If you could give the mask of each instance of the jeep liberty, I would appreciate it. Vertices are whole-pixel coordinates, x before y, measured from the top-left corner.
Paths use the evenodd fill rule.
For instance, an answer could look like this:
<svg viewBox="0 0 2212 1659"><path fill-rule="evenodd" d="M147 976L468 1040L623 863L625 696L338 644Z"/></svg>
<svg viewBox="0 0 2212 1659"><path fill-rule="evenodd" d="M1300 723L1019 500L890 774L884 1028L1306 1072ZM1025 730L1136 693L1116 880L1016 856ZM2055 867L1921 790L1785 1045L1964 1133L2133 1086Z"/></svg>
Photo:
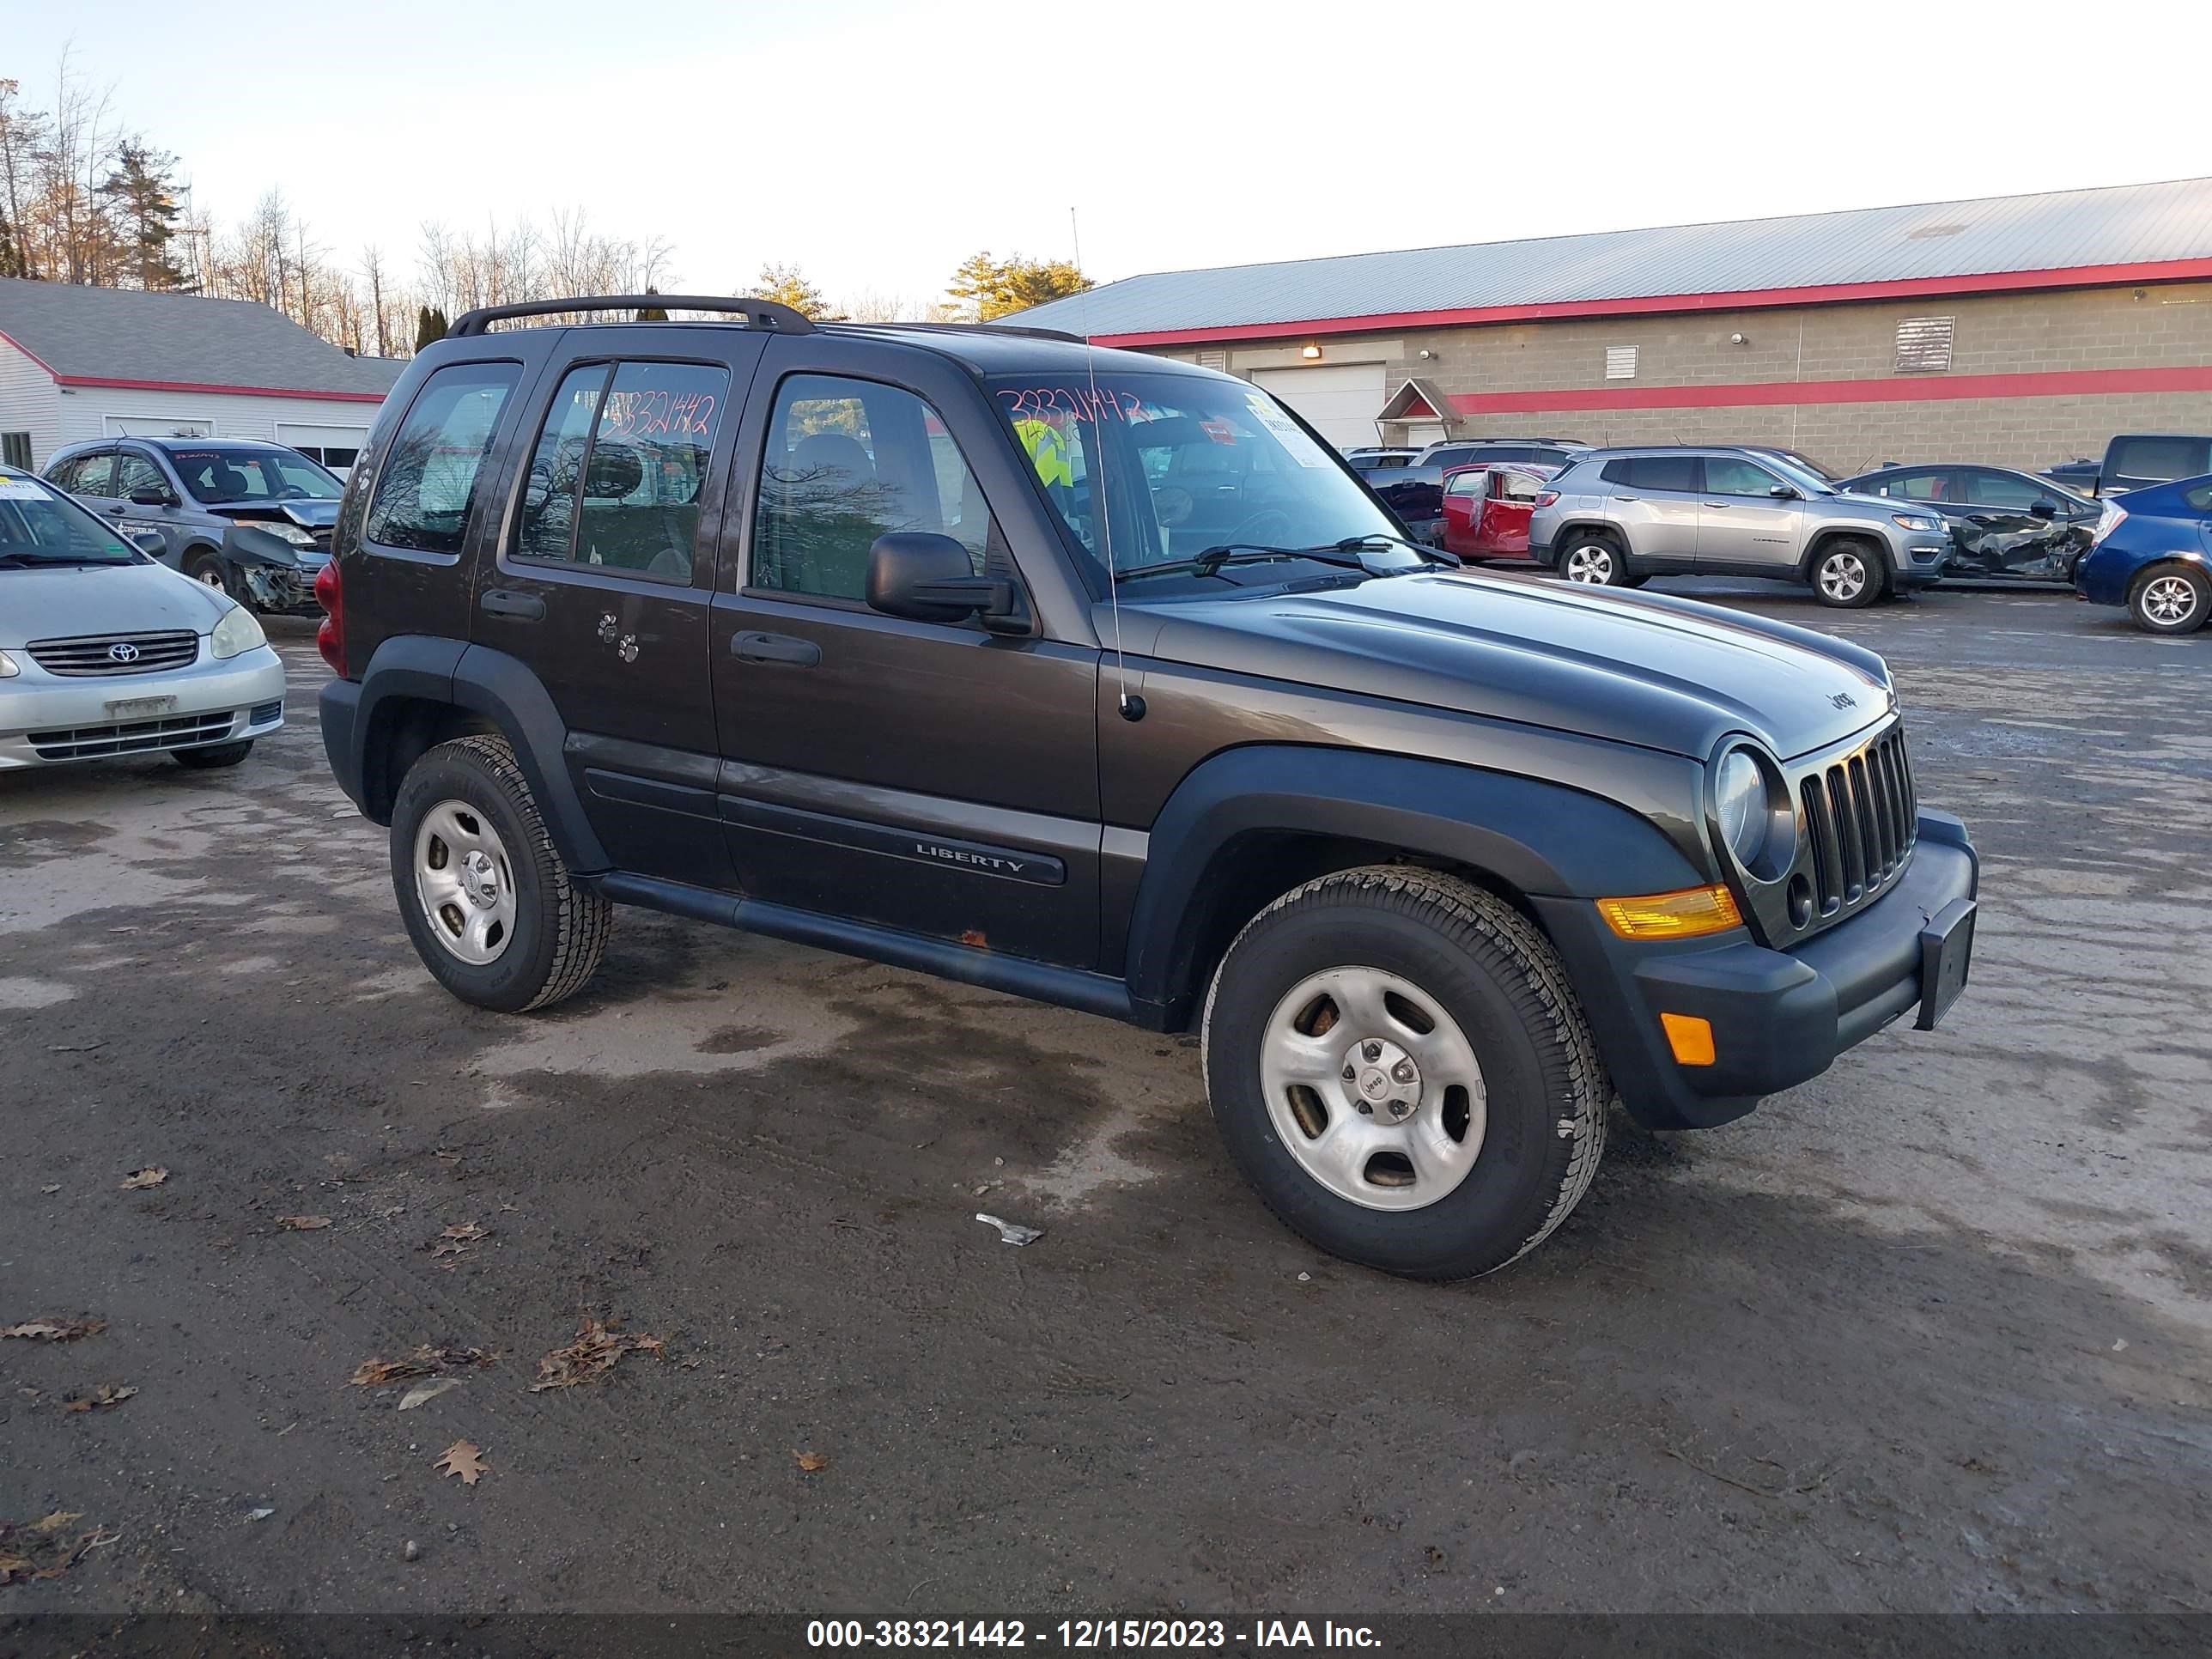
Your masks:
<svg viewBox="0 0 2212 1659"><path fill-rule="evenodd" d="M1279 1218L1319 1247L1375 1267L1434 1279L1489 1273L1528 1251L1569 1214L1597 1169L1613 1102L1654 1128L1726 1123L1911 1011L1930 1028L1966 980L1978 864L1960 822L1919 805L1892 678L1878 655L1790 624L1668 597L1474 572L1416 543L1310 428L1257 387L1217 372L1020 327L820 324L759 300L619 297L502 307L466 314L402 377L347 488L324 574L322 732L337 780L389 839L394 898L422 960L456 997L505 1012L548 1007L586 984L624 902L819 946L1200 1038L1206 1091L1231 1157ZM728 321L537 322L644 306L721 313Z"/></svg>

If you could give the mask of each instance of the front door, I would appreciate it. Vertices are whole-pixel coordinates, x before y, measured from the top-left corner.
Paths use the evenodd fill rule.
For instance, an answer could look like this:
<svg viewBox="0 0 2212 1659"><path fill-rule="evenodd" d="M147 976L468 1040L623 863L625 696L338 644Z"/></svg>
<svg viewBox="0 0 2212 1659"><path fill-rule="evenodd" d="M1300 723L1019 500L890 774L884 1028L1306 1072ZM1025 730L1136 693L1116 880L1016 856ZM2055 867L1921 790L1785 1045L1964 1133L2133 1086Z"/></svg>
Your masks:
<svg viewBox="0 0 2212 1659"><path fill-rule="evenodd" d="M1740 457L1710 455L1703 458L1704 485L1699 520L1698 566L1702 570L1784 575L1794 573L1801 548L1802 501L1792 486L1764 467ZM1785 497L1772 495L1777 487L1791 490Z"/></svg>
<svg viewBox="0 0 2212 1659"><path fill-rule="evenodd" d="M150 530L161 535L164 544L162 561L174 567L180 565L182 514L177 491L151 453L127 444L118 448L112 488L115 502L112 515L126 534ZM148 500L134 500L133 496L146 496Z"/></svg>
<svg viewBox="0 0 2212 1659"><path fill-rule="evenodd" d="M1951 567L1958 574L2008 579L2062 580L2069 578L2075 559L2086 545L2094 523L2065 510L2053 491L2023 475L1996 469L1962 468L1964 504L1954 532L1957 550Z"/></svg>
<svg viewBox="0 0 2212 1659"><path fill-rule="evenodd" d="M739 331L715 331L712 355L702 354L698 332L629 325L619 331L620 357L611 353L610 331L574 331L540 380L506 484L504 526L493 568L480 570L473 597L472 642L517 657L549 690L567 730L565 758L594 830L617 868L692 884L727 888L732 875L715 806L716 724L708 659L714 540L738 422L733 415L760 356L760 340Z"/></svg>
<svg viewBox="0 0 2212 1659"><path fill-rule="evenodd" d="M890 617L868 608L863 594L871 543L888 531L933 532L961 542L979 570L1016 568L968 458L1007 439L974 385L937 360L886 349L878 356L782 336L774 340L747 417L741 459L758 472L752 514L725 533L726 574L713 606L711 650L724 763L721 801L741 888L750 896L1054 963L1088 968L1097 961L1100 836L1094 710L1097 647Z"/></svg>

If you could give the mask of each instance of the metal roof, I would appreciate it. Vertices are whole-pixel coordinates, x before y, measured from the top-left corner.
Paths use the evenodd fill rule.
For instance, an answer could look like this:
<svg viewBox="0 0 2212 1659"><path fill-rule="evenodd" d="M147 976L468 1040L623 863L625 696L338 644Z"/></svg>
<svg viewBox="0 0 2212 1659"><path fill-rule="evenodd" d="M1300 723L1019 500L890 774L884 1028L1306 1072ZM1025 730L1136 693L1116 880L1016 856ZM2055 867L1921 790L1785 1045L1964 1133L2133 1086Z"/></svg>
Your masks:
<svg viewBox="0 0 2212 1659"><path fill-rule="evenodd" d="M283 392L359 398L386 394L403 366L354 358L266 306L247 301L16 279L0 279L0 333L38 359L63 383L111 381L138 386Z"/></svg>
<svg viewBox="0 0 2212 1659"><path fill-rule="evenodd" d="M1865 285L1956 283L1957 279L2212 259L2212 178L2153 184L1352 255L1137 276L1018 313L1009 320L1119 338L1367 318L1410 320L1422 313L1510 309L1540 315L1540 308L1634 310L1633 301L1796 290L1802 300L1876 296L1801 292Z"/></svg>

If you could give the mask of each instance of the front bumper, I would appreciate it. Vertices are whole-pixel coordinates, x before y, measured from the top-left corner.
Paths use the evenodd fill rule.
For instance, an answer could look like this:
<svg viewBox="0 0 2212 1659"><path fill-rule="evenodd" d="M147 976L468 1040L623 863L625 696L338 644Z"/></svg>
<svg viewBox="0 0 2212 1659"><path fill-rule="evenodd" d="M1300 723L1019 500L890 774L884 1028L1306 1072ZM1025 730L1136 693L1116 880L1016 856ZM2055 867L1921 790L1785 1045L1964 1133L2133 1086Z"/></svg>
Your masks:
<svg viewBox="0 0 2212 1659"><path fill-rule="evenodd" d="M1915 589L1929 586L1938 580L1954 550L1948 541L1917 537L1893 548L1893 584L1899 589Z"/></svg>
<svg viewBox="0 0 2212 1659"><path fill-rule="evenodd" d="M266 644L221 661L212 659L203 639L198 659L188 666L141 674L79 678L47 674L21 653L13 653L22 672L0 683L0 770L207 745L260 737L282 726L286 676L282 659ZM127 705L173 698L166 708L131 708Z"/></svg>
<svg viewBox="0 0 2212 1659"><path fill-rule="evenodd" d="M1653 1129L1710 1127L1744 1115L1763 1097L1818 1076L1842 1053L1920 1005L1929 966L1926 938L1934 924L1978 893L1978 860L1961 822L1948 814L1922 811L1911 861L1887 895L1790 951L1770 951L1741 933L1677 945L1638 944L1613 935L1587 899L1540 898L1533 901L1573 976L1614 1086L1637 1121ZM1659 1021L1662 1012L1705 1018L1714 1032L1714 1064L1688 1066L1675 1060Z"/></svg>

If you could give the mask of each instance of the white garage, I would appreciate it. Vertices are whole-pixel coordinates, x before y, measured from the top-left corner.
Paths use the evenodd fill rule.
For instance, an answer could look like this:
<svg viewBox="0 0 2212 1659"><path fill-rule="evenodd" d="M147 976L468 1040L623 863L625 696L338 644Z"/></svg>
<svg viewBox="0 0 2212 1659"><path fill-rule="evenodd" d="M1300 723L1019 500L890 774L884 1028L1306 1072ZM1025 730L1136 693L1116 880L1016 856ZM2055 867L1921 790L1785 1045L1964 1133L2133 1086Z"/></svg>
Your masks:
<svg viewBox="0 0 2212 1659"><path fill-rule="evenodd" d="M1327 441L1340 447L1377 443L1376 417L1386 399L1385 364L1377 362L1370 363L1338 363L1254 370L1249 378L1303 416Z"/></svg>

